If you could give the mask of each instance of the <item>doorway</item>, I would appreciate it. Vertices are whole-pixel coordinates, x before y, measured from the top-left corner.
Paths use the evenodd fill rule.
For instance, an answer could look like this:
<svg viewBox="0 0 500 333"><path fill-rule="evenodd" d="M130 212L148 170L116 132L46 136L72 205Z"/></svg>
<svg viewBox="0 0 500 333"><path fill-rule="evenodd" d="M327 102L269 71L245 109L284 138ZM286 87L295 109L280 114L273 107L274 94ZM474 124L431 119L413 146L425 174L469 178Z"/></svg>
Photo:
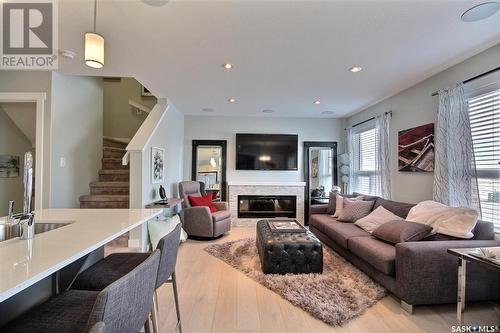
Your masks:
<svg viewBox="0 0 500 333"><path fill-rule="evenodd" d="M304 142L304 179L306 183L304 201L305 199L305 224L308 225L310 206L316 204L327 204L329 200L329 194L333 187L337 185L337 142Z"/></svg>
<svg viewBox="0 0 500 333"><path fill-rule="evenodd" d="M214 201L226 201L226 189L227 185L226 178L226 154L227 140L192 140L192 175L191 180L198 181L205 183L205 191L208 193L213 193Z"/></svg>

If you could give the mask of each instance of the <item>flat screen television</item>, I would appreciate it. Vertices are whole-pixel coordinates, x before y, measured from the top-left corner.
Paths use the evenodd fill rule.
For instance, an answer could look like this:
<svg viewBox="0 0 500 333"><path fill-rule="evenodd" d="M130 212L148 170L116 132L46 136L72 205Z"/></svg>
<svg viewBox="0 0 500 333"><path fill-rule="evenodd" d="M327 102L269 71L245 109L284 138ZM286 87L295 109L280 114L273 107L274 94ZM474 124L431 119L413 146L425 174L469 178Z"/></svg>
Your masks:
<svg viewBox="0 0 500 333"><path fill-rule="evenodd" d="M236 170L297 170L298 162L298 135L278 134L236 134Z"/></svg>

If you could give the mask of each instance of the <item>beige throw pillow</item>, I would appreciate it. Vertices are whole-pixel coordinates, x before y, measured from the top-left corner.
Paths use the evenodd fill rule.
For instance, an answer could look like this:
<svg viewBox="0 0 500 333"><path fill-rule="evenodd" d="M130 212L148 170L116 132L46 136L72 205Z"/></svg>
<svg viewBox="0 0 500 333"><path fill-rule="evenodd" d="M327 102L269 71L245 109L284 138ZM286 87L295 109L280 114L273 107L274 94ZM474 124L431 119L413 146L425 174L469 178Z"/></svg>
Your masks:
<svg viewBox="0 0 500 333"><path fill-rule="evenodd" d="M370 201L356 200L344 199L344 206L337 219L338 221L343 222L354 222L370 214L372 208L374 204L374 201Z"/></svg>
<svg viewBox="0 0 500 333"><path fill-rule="evenodd" d="M356 221L354 224L360 227L366 231L371 233L381 225L391 221L397 220L401 218L383 207L379 206L368 215Z"/></svg>
<svg viewBox="0 0 500 333"><path fill-rule="evenodd" d="M364 196L360 196L352 198L348 198L337 194L336 197L336 207L334 215L332 215L332 217L338 218L339 215L341 211L342 211L345 204L345 201L343 200L352 200L350 201L362 200Z"/></svg>

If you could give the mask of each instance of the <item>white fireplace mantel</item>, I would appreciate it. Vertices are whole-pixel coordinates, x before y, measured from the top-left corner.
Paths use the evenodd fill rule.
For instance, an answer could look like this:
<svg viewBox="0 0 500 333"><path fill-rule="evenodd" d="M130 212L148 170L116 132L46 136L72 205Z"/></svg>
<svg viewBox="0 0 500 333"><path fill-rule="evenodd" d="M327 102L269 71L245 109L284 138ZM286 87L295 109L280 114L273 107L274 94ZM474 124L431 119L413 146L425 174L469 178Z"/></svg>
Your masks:
<svg viewBox="0 0 500 333"><path fill-rule="evenodd" d="M304 182L249 182L237 181L235 182L233 181L228 183L229 186L298 186L305 187L306 183Z"/></svg>

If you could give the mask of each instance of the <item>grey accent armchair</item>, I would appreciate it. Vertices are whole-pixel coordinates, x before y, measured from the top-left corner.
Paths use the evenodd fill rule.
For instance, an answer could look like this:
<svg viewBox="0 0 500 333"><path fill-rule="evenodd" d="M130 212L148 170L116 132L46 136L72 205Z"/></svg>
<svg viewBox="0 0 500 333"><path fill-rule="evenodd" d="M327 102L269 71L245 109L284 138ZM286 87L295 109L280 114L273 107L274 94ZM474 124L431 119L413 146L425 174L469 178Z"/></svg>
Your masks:
<svg viewBox="0 0 500 333"><path fill-rule="evenodd" d="M183 204L183 208L180 214L183 227L187 234L191 236L215 238L229 231L231 227L231 218L227 202L214 202L215 207L219 210L217 212L211 213L209 208L200 206L196 207L191 206L188 197L189 195L194 196L206 196L204 189L200 182L194 181L184 181L179 183L179 196L184 199Z"/></svg>

